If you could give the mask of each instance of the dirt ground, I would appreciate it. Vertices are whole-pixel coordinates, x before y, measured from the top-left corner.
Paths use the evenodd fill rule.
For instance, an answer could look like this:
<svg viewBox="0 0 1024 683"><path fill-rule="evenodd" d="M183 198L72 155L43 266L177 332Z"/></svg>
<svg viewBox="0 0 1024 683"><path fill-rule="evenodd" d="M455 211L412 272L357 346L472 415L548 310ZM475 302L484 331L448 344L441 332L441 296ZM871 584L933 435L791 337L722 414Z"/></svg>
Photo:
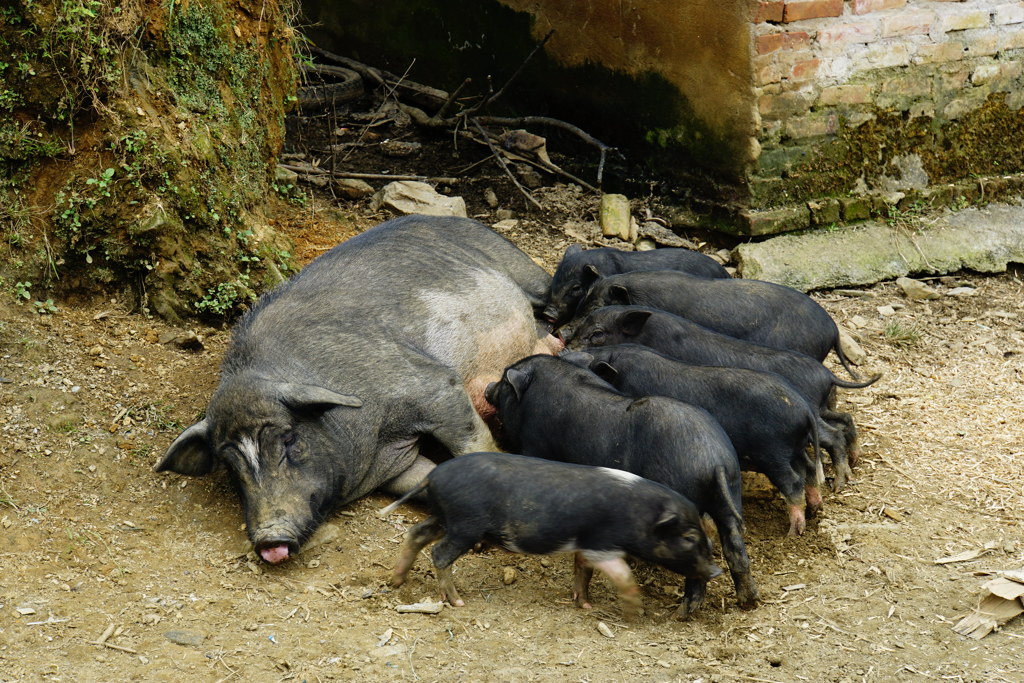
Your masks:
<svg viewBox="0 0 1024 683"><path fill-rule="evenodd" d="M974 607L986 572L1024 567L1024 410L1024 322L1022 270L994 276L961 273L928 281L941 295L933 301L909 301L892 282L845 293L817 292L813 296L857 338L867 355L861 372L884 372L882 380L865 390L841 392L840 407L855 415L864 450L852 485L838 493L825 492L825 508L801 538L786 538L786 506L760 475L744 475L748 550L764 604L751 611L738 610L728 578L712 580L706 605L687 623L672 620L682 581L667 571L637 565L646 612L637 622L623 623L611 584L595 576L593 613L571 604L572 557L528 558L489 548L456 563L456 579L468 604L432 615L399 613L395 606L436 599L436 581L422 558L406 587L392 592L385 584L405 529L424 514L410 506L384 521L373 514L390 499L376 494L339 510L295 559L275 568L258 562L247 541L239 504L222 476L193 479L150 470L171 439L201 415L214 387L229 330L197 327L202 349L180 348L172 339L183 331L126 309L123 301L57 301L58 313L41 314L4 296L0 310L0 539L0 681L94 681L559 680L572 681L1024 681L1020 649L1024 619L978 642L956 634L951 627ZM594 213L594 197L552 183L537 193L546 209L502 231L550 269ZM364 203L333 202L320 193L302 208L282 209L277 224L297 238L296 257L303 262L379 219ZM504 184L500 170L474 180L476 190ZM495 209L473 200L470 212L493 224ZM974 559L935 563L964 551L978 551ZM518 206L514 189L504 188L503 203Z"/></svg>

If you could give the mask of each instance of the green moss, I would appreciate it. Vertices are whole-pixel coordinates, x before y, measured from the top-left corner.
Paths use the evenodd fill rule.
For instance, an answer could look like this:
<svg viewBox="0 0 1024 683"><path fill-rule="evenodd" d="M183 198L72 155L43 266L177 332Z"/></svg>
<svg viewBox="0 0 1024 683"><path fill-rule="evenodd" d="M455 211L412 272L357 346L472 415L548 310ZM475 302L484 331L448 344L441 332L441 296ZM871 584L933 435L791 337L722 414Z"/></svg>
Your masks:
<svg viewBox="0 0 1024 683"><path fill-rule="evenodd" d="M781 177L783 188L772 187L766 192L752 193L751 204L758 208L768 208L825 197L841 197L853 191L861 177L870 185L883 175L898 176L898 171L890 164L894 159L912 154L918 155L931 185L956 182L972 176L985 176L1024 171L1024 146L1008 145L1004 141L1024 138L1024 111L1009 109L1002 94L988 96L982 106L954 121L945 121L932 117L906 118L900 112L874 111L874 118L856 127L848 127L844 121L838 136L829 141L820 141L812 146L788 146L765 150L759 162L760 172L766 177Z"/></svg>

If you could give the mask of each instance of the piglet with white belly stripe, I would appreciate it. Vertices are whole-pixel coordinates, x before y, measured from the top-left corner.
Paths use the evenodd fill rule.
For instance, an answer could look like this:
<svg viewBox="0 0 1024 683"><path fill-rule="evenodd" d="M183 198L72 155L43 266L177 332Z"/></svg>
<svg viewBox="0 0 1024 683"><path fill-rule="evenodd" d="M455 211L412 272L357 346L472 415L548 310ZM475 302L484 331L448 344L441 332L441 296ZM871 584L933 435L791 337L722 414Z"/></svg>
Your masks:
<svg viewBox="0 0 1024 683"><path fill-rule="evenodd" d="M640 607L640 591L624 558L628 555L656 564L702 582L722 573L710 560L710 546L693 503L665 486L624 471L555 462L518 455L498 453L479 453L443 462L406 496L380 511L384 515L425 489L433 515L410 529L393 572L392 586L401 586L421 549L437 539L431 554L444 600L457 607L465 604L453 583L451 565L482 540L514 552L543 555L558 552L575 551L574 603L589 610L588 586L594 569L602 570L618 588L626 616L635 616Z"/></svg>

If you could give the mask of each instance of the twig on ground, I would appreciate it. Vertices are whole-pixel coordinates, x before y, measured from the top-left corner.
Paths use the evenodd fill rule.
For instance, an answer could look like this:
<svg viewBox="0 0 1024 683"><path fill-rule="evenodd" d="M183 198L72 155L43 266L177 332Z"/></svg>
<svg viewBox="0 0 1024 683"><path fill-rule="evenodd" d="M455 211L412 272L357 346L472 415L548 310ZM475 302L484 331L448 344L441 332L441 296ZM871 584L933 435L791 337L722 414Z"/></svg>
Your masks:
<svg viewBox="0 0 1024 683"><path fill-rule="evenodd" d="M529 193L520 183L508 167L504 159L491 142L489 137L476 119L471 120L489 148L492 154L508 177L512 180L513 183L520 191L536 208L541 209L541 205Z"/></svg>

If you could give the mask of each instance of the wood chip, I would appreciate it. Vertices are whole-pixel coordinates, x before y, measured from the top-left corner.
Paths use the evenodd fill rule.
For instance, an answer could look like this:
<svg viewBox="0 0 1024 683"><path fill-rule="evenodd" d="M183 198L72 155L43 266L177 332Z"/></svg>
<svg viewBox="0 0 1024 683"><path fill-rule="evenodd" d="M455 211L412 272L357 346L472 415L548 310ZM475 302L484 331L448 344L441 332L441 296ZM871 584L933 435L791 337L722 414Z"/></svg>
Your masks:
<svg viewBox="0 0 1024 683"><path fill-rule="evenodd" d="M397 612L402 613L439 614L443 609L444 602L432 602L426 601L417 603L405 605L397 605L395 608Z"/></svg>
<svg viewBox="0 0 1024 683"><path fill-rule="evenodd" d="M936 564L945 564L969 561L975 559L983 554L984 551L980 550L967 550L953 555L939 558L933 561Z"/></svg>
<svg viewBox="0 0 1024 683"><path fill-rule="evenodd" d="M604 636L608 638L613 639L615 635L609 626L602 621L597 623L597 630Z"/></svg>
<svg viewBox="0 0 1024 683"><path fill-rule="evenodd" d="M1024 597L1024 584L1001 577L986 582L983 586L985 593L975 611L953 626L953 630L960 634L976 639L982 638L1017 616L1024 612L1022 601Z"/></svg>

